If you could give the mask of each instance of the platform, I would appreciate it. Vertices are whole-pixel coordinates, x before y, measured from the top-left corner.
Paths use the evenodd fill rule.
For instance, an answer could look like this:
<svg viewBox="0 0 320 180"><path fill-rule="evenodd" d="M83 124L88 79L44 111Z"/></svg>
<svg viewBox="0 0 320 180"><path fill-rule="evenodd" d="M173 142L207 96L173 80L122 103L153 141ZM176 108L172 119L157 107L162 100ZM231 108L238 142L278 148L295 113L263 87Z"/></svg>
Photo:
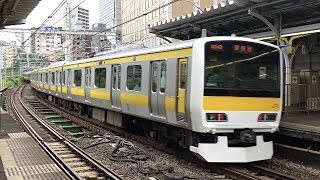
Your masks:
<svg viewBox="0 0 320 180"><path fill-rule="evenodd" d="M27 133L23 131L17 122L6 112L2 111L0 123L1 123L0 130L0 179L3 180L44 180L44 179L48 180L52 179L53 180L59 179L64 180L69 179L47 154L41 148Z"/></svg>
<svg viewBox="0 0 320 180"><path fill-rule="evenodd" d="M311 113L303 112L294 112L296 113L284 114L281 120L280 127L280 131L277 133L284 135L292 137L295 137L320 142L320 112L309 112Z"/></svg>

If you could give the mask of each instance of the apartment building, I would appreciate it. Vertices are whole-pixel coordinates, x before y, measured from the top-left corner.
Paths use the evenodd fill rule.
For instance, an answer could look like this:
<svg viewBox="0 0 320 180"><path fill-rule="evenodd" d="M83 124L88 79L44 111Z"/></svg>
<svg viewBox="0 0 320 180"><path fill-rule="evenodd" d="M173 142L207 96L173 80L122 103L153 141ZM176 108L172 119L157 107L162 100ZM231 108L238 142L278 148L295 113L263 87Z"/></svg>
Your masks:
<svg viewBox="0 0 320 180"><path fill-rule="evenodd" d="M125 44L138 44L143 45L149 47L160 45L166 43L164 40L154 35L149 33L149 24L153 24L159 22L167 20L199 10L203 10L207 7L213 6L225 0L182 0L178 1L172 0L122 0L122 21L126 23L122 27L122 39Z"/></svg>

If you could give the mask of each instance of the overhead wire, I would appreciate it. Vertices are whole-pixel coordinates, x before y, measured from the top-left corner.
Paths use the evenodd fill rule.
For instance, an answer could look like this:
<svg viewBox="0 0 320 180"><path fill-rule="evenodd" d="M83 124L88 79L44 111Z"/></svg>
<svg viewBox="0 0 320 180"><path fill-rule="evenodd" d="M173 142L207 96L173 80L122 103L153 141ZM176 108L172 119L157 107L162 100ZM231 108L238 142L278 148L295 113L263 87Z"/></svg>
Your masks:
<svg viewBox="0 0 320 180"><path fill-rule="evenodd" d="M185 1L183 0L172 0L172 1L162 5L149 11L142 14L136 17L124 22L119 24L106 29L97 33L93 34L94 37L94 35L98 35L100 34L111 30L115 28L123 25L138 19L147 15L154 12L155 11L160 10L160 9L168 6L172 4L180 1Z"/></svg>
<svg viewBox="0 0 320 180"><path fill-rule="evenodd" d="M30 36L25 40L21 43L24 44L34 35L44 26L45 26L46 23L51 19L52 19L52 18L61 8L67 1L68 0L62 0L60 3L53 11L45 20Z"/></svg>
<svg viewBox="0 0 320 180"><path fill-rule="evenodd" d="M68 12L62 17L58 20L51 26L53 26L57 24L59 22L69 14L84 3L86 0L84 0L81 2L76 6L70 10L68 11L70 12Z"/></svg>

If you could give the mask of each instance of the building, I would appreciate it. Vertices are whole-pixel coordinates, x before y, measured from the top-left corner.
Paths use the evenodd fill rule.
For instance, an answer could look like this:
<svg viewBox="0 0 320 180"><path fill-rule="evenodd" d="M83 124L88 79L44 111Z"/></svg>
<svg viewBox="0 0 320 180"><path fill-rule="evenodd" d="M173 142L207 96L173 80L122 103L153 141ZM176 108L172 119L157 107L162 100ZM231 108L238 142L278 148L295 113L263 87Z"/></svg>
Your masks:
<svg viewBox="0 0 320 180"><path fill-rule="evenodd" d="M65 60L70 61L72 61L84 58L89 56L91 52L91 47L92 37L91 35L87 35L84 34L80 35L69 35L69 38L63 43L64 49L64 56Z"/></svg>
<svg viewBox="0 0 320 180"><path fill-rule="evenodd" d="M117 40L116 39L116 34L117 33L109 31L111 32L107 32L106 35L96 35L92 36L92 46L91 44L92 50L90 51L97 53L104 51L110 50L114 48L116 44ZM92 31L106 31L106 25L101 23L97 23L92 25Z"/></svg>
<svg viewBox="0 0 320 180"><path fill-rule="evenodd" d="M121 41L122 30L122 26L120 25L122 21L121 1L119 0L99 0L99 15L100 23L101 23L105 24L107 29L110 28L111 32L116 32L118 41Z"/></svg>
<svg viewBox="0 0 320 180"><path fill-rule="evenodd" d="M4 59L5 57L5 62L3 63L5 63L7 68L12 66L17 56L17 49L16 42L14 41L10 41L12 42L6 42L5 45L5 54Z"/></svg>
<svg viewBox="0 0 320 180"><path fill-rule="evenodd" d="M38 54L40 54L48 59L48 61L53 62L59 61L60 57L63 53L63 43L65 38L63 34L51 33L53 34L45 33L47 34L41 33L43 34L36 33L31 36L31 53ZM47 31L62 30L62 27L56 27L58 28L50 27L46 27L42 28L43 31Z"/></svg>
<svg viewBox="0 0 320 180"><path fill-rule="evenodd" d="M166 43L164 39L154 36L156 35L148 33L148 28L150 24L154 24L162 21L169 20L176 17L184 15L189 14L195 11L203 11L206 7L215 6L219 3L226 1L224 0L188 0L173 2L173 0L133 0L131 1L122 1L122 22L128 22L123 25L122 30L122 39L124 43L129 44L133 43L143 45L149 47L159 45Z"/></svg>
<svg viewBox="0 0 320 180"><path fill-rule="evenodd" d="M67 14L68 14L64 19L64 24L63 29L67 30L71 30L75 31L80 30L88 30L89 28L89 10L86 9L81 7L82 6L76 7L78 5L70 2L67 2L64 7L64 13ZM74 11L71 11L72 10Z"/></svg>

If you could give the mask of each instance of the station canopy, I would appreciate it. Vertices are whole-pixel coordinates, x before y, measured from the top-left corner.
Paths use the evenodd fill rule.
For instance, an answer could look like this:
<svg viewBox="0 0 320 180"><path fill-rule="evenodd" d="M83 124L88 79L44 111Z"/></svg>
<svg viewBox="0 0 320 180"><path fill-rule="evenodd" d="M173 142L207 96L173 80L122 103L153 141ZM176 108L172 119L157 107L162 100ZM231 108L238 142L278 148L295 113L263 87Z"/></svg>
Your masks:
<svg viewBox="0 0 320 180"><path fill-rule="evenodd" d="M0 29L2 29L6 26L12 25L23 24L24 24L27 17L38 4L41 0L0 0Z"/></svg>
<svg viewBox="0 0 320 180"><path fill-rule="evenodd" d="M287 33L292 33L310 30L320 29L320 0L235 0L233 1L226 1L226 3L215 7L207 8L203 11L199 11L172 19L167 21L163 21L155 24L149 25L150 31L158 36L173 38L183 40L192 39L201 37L201 33L202 29L207 29L207 36L229 36L234 33L238 36L244 36L253 35L252 38L260 38L274 35L270 28L261 20L248 13L250 9L251 13L253 11L267 19L272 25L276 21L281 23L282 34Z"/></svg>

